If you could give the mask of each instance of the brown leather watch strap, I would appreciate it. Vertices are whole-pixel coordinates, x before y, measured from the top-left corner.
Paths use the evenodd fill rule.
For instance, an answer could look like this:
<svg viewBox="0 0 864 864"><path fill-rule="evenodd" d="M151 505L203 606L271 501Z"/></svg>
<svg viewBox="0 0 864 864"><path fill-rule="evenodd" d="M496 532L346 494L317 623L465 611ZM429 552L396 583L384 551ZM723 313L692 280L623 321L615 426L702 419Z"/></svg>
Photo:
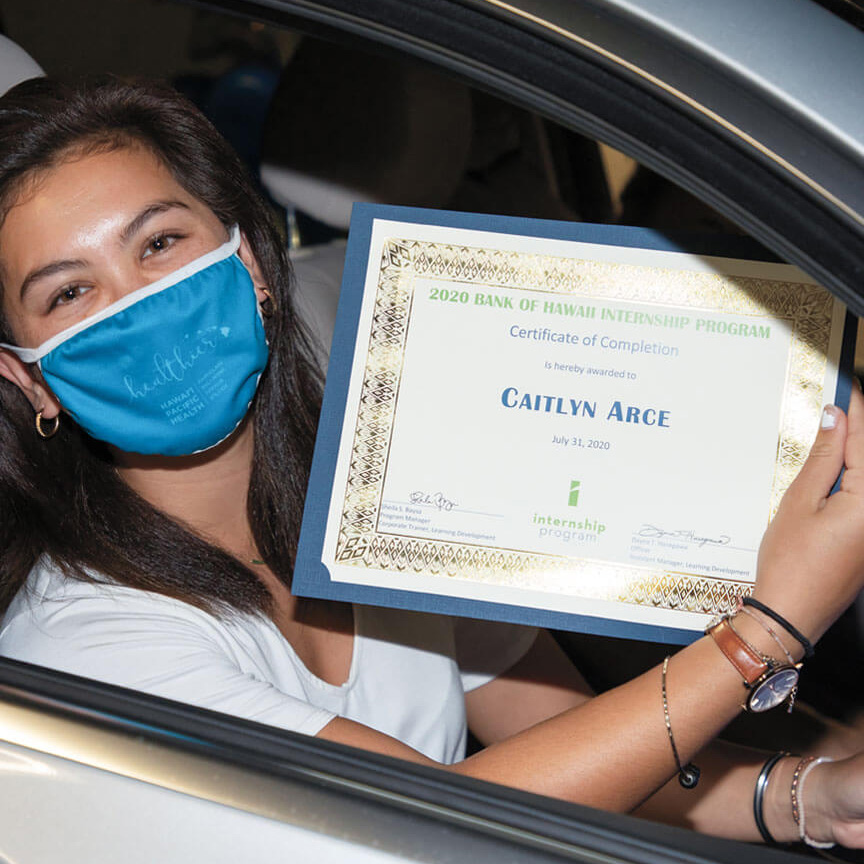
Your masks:
<svg viewBox="0 0 864 864"><path fill-rule="evenodd" d="M738 633L732 628L727 620L723 619L719 623L707 630L719 648L742 677L746 687L752 685L770 668L768 663L750 648Z"/></svg>

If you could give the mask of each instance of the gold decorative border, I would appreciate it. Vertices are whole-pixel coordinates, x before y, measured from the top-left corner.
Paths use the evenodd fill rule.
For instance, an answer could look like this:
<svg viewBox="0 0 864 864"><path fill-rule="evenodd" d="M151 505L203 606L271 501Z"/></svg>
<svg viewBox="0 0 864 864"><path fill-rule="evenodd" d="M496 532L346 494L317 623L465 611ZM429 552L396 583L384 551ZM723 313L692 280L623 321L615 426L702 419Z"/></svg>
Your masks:
<svg viewBox="0 0 864 864"><path fill-rule="evenodd" d="M685 307L707 312L765 316L788 320L792 330L786 398L783 405L770 507L772 516L784 492L802 465L820 414L833 311L833 297L818 285L579 259L405 239L387 239L384 244L346 491L336 550L336 560L342 564L413 574L462 579L684 611L712 614L731 608L736 598L753 587L748 582L591 560L486 548L458 543L375 532L397 399L415 280L419 277L492 288L511 288L603 300L637 301L658 306Z"/></svg>

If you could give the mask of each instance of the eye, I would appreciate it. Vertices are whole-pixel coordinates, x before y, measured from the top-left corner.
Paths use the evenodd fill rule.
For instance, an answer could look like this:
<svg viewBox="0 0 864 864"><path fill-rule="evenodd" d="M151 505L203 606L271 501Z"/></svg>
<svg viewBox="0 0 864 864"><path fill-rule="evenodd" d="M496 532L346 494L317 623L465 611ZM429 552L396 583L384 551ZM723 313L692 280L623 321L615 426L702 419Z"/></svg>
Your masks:
<svg viewBox="0 0 864 864"><path fill-rule="evenodd" d="M178 234L161 233L153 237L148 240L142 254L142 259L153 255L164 252L174 245L179 238L180 240L182 235Z"/></svg>
<svg viewBox="0 0 864 864"><path fill-rule="evenodd" d="M84 286L75 284L66 286L59 291L52 299L49 306L49 311L59 306L71 304L78 300L82 294L89 290L89 286Z"/></svg>

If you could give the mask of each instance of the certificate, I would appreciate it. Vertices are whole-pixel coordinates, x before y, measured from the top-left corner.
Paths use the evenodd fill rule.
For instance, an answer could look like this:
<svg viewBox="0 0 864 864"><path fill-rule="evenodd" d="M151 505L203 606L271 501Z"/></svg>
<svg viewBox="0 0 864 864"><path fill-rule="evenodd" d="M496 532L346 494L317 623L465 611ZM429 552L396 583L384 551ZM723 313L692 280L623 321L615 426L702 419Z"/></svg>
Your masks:
<svg viewBox="0 0 864 864"><path fill-rule="evenodd" d="M690 250L651 231L360 205L353 216L343 286L293 587L296 594L684 643L753 587L760 538L809 450L825 402L847 402L849 378L839 373L853 349L845 308L805 274L790 265Z"/></svg>

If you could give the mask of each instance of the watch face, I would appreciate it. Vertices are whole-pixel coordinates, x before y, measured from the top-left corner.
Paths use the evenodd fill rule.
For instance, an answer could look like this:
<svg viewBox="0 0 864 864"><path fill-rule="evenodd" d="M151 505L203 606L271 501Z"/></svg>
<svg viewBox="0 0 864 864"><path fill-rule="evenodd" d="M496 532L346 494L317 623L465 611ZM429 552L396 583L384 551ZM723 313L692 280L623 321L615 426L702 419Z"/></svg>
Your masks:
<svg viewBox="0 0 864 864"><path fill-rule="evenodd" d="M748 709L754 712L761 712L769 710L781 704L791 693L798 682L799 674L798 669L787 667L769 674L767 678L754 688L748 701Z"/></svg>

